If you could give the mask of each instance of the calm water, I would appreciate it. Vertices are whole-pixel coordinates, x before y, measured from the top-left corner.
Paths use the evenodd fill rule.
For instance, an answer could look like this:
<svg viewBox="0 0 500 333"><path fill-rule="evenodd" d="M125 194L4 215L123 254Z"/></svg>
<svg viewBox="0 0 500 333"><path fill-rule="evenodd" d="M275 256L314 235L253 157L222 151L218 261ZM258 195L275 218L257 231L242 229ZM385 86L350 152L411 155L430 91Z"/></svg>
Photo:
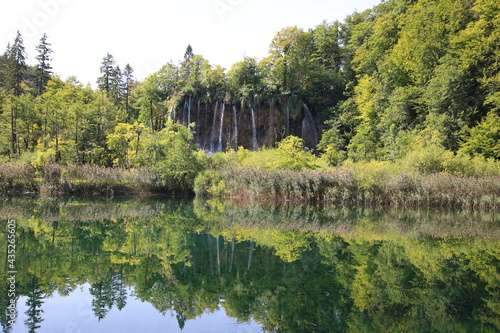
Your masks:
<svg viewBox="0 0 500 333"><path fill-rule="evenodd" d="M60 199L7 197L0 203L2 264L0 291L0 321L5 332L364 332L500 332L500 220L495 212L470 213L436 210L421 210L298 205L240 204L226 202L161 199ZM15 260L8 256L8 219L16 220ZM9 324L9 303L14 301L17 311L14 326ZM7 279L15 275L15 288Z"/></svg>

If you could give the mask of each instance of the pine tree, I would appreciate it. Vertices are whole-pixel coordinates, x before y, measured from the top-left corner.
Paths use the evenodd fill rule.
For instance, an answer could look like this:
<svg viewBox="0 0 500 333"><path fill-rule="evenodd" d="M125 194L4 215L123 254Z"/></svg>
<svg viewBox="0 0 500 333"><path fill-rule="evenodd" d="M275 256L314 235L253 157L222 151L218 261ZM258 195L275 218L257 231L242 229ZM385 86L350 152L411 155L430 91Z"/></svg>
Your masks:
<svg viewBox="0 0 500 333"><path fill-rule="evenodd" d="M189 44L186 49L184 56L184 64L188 63L189 62L193 59L194 55L193 50L190 44Z"/></svg>
<svg viewBox="0 0 500 333"><path fill-rule="evenodd" d="M19 31L18 30L14 43L11 47L8 47L4 57L4 62L5 66L4 71L4 87L7 93L11 95L10 100L13 101L23 93L22 85L24 77L27 72L26 60L27 56L25 50L23 39ZM18 115L19 111L16 102L13 102L10 108L11 151L11 156L17 156L19 151L18 123Z"/></svg>
<svg viewBox="0 0 500 333"><path fill-rule="evenodd" d="M130 117L129 103L129 99L131 94L132 86L134 82L134 79L133 74L134 70L132 68L129 64L127 64L124 69L123 74L123 89L125 101L125 107L127 115Z"/></svg>
<svg viewBox="0 0 500 333"><path fill-rule="evenodd" d="M115 62L114 57L110 54L108 53L103 59L103 61L101 65L100 72L102 75L98 78L97 82L98 84L98 88L102 91L109 93L111 89L112 79L115 72L115 66L114 68Z"/></svg>
<svg viewBox="0 0 500 333"><path fill-rule="evenodd" d="M37 86L37 90L38 94L42 94L44 92L46 84L50 79L52 72L52 68L50 64L51 59L50 55L53 51L49 48L51 44L47 42L47 36L44 32L44 34L40 40L40 44L35 48L39 52L36 58L38 60L36 80Z"/></svg>
<svg viewBox="0 0 500 333"><path fill-rule="evenodd" d="M8 67L10 49L11 49L10 43L9 43L4 54L0 56L0 88L6 88L7 66Z"/></svg>
<svg viewBox="0 0 500 333"><path fill-rule="evenodd" d="M114 101L115 105L119 105L122 99L123 93L123 75L121 70L119 66L117 65L113 70L110 79L110 86L109 95L112 99Z"/></svg>
<svg viewBox="0 0 500 333"><path fill-rule="evenodd" d="M25 50L23 39L19 31L18 30L14 43L7 54L6 85L8 90L12 91L15 96L20 96L22 92L22 85L23 77L27 70L26 60L27 56Z"/></svg>

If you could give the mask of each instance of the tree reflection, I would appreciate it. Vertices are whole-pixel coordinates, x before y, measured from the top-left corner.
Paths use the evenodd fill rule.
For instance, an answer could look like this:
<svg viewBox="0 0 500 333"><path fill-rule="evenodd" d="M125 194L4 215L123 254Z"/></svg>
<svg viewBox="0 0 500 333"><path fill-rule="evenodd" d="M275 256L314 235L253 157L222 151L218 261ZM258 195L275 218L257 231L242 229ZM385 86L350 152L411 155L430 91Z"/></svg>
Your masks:
<svg viewBox="0 0 500 333"><path fill-rule="evenodd" d="M364 212L355 219L318 228L321 223L310 229L268 225L263 207L243 207L240 213L233 207L223 211L202 211L199 206L195 215L192 201L167 201L155 203L157 209L146 209L149 213L139 218L135 217L137 210L134 202L124 202L134 212L129 216L123 210L118 219L104 214L104 209L97 210L102 218L94 221L64 216L57 219L33 216L18 221L22 249L18 253L18 296L25 296L27 307L25 325L30 332L36 332L43 324L43 300L57 292L65 296L86 282L90 285L91 307L97 321L104 319L112 309L124 310L131 295L154 306L161 314L174 313L180 328L204 313L218 311L222 306L227 314L240 322L257 321L266 331L299 332L334 332L405 331L412 332L443 331L476 331L493 332L500 329L500 240L496 237L457 236L453 228L447 236L441 228L438 236L414 232L418 218L414 217L405 232L395 232L394 215ZM0 313L6 313L9 300L4 285L0 291ZM269 214L273 217L292 215L273 206ZM261 218L255 221L234 219L256 213ZM323 216L323 212L307 208L309 218ZM4 332L10 329L3 315L1 321ZM380 232L379 224L392 227L391 231ZM5 251L6 243L3 236L0 245ZM410 219L405 211L402 224ZM416 215L429 219L429 215L420 213ZM488 221L487 229L492 231L492 224ZM305 216L295 211L293 216ZM0 273L0 278L6 279L5 273Z"/></svg>

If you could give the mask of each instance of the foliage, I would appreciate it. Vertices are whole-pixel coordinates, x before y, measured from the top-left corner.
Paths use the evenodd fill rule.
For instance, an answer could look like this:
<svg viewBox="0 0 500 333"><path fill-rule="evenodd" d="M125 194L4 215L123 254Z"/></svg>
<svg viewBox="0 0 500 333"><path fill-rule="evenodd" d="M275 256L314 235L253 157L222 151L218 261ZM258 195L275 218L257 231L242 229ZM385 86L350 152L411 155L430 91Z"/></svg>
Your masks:
<svg viewBox="0 0 500 333"><path fill-rule="evenodd" d="M294 25L280 29L271 41L268 56L263 59L244 57L227 71L195 53L189 44L180 63L169 62L141 82L134 81L132 67L127 64L123 71L111 53L103 57L97 89L85 87L74 77L62 82L51 70L52 51L45 33L37 47L36 66L29 66L22 36L19 31L0 59L0 161L30 164L39 171L55 162L63 169L67 166L96 166L129 169L145 167L157 174L170 193L191 192L197 175L207 167L214 169L203 175L198 192L225 195L230 187L226 179L211 181L226 167L247 167L279 170L272 177L282 177L296 197L322 197L322 193L303 195L310 190L304 179L294 183L287 171L294 170L306 179L317 177L317 172L307 173L302 170L349 171L356 186L366 191L346 201L386 201L383 183L405 178L459 176L485 178L499 175L499 79L498 62L500 39L499 6L496 0L421 0L417 1L391 0L359 13L354 13L341 22L323 22L308 31ZM49 171L45 190L66 191L65 187L53 181ZM208 159L199 149L209 150ZM272 193L280 191L262 186ZM315 133L324 128L321 138Z"/></svg>
<svg viewBox="0 0 500 333"><path fill-rule="evenodd" d="M487 159L481 156L471 157L460 152L456 154L443 148L444 147L433 144L429 144L424 146L418 145L400 161L401 165L409 170L415 170L420 173L430 174L433 173L445 173L458 176L470 176L479 177L500 175L500 166L499 162L492 159Z"/></svg>
<svg viewBox="0 0 500 333"><path fill-rule="evenodd" d="M329 166L337 166L346 159L346 153L343 149L344 145L344 141L341 135L339 127L340 125L339 123L327 123L332 127L329 129L324 131L321 139L317 146L318 149L321 153L321 159L325 160Z"/></svg>
<svg viewBox="0 0 500 333"><path fill-rule="evenodd" d="M500 118L496 112L492 111L487 114L487 116L477 126L470 129L470 134L462 144L461 151L466 154L482 156L489 158L493 158L500 161Z"/></svg>
<svg viewBox="0 0 500 333"><path fill-rule="evenodd" d="M197 176L194 182L194 190L197 195L201 197L205 197L212 196L219 197L224 196L224 192L226 188L225 183L222 179L222 175L217 170L213 169L207 169L201 173Z"/></svg>
<svg viewBox="0 0 500 333"><path fill-rule="evenodd" d="M278 147L275 153L275 160L268 165L268 169L280 169L280 168L293 170L314 169L315 157L308 151L306 149L303 144L303 140L294 136L289 136L278 143Z"/></svg>
<svg viewBox="0 0 500 333"><path fill-rule="evenodd" d="M186 193L192 191L195 177L204 167L204 158L203 154L198 154L194 144L191 130L181 125L167 121L165 128L158 132L153 132L144 130L140 142L135 141L130 147L136 151L136 156L133 163L138 166L149 166L157 172L170 187L170 191Z"/></svg>

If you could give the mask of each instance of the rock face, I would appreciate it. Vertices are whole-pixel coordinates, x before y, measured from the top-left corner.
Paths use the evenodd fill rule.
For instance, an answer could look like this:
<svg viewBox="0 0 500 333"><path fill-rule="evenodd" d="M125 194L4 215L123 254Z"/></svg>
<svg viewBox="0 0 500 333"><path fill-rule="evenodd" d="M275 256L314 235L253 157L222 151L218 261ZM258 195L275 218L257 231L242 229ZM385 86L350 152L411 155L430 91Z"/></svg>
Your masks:
<svg viewBox="0 0 500 333"><path fill-rule="evenodd" d="M289 135L294 135L302 138L306 147L314 150L319 140L319 130L317 122L313 114L306 104L295 101L290 97L268 99L251 107L247 106L242 107L241 103L230 103L219 101L211 103L205 103L189 99L182 111L175 114L175 121L188 126L188 120L195 123L194 132L195 139L200 148L213 153L230 149L236 149L241 146L250 150L256 150L263 146L272 147Z"/></svg>

